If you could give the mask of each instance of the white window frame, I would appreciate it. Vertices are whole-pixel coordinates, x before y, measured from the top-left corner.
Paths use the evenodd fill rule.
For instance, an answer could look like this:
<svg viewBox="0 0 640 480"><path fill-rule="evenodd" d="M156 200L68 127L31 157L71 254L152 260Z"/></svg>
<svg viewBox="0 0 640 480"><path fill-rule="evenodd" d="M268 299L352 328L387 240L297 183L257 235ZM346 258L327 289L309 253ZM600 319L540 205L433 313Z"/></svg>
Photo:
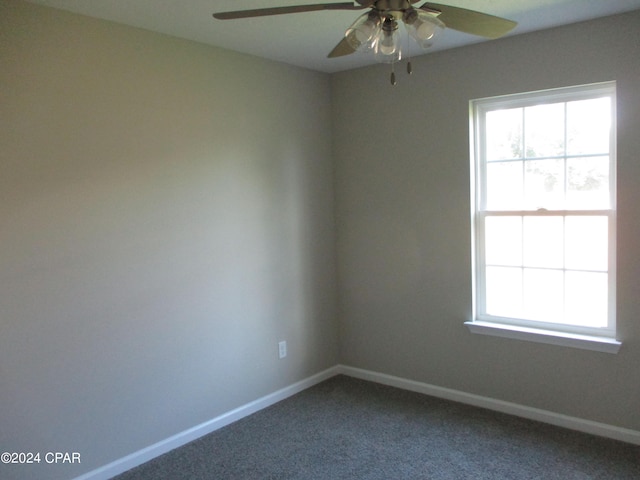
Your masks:
<svg viewBox="0 0 640 480"><path fill-rule="evenodd" d="M614 81L596 84L570 87L474 100L470 101L471 165L471 209L473 298L472 319L465 323L471 332L482 334L572 347L611 353L617 353L622 343L616 339L615 285L616 217L616 151L616 86ZM607 95L611 98L612 120L609 157L610 175L610 208L595 210L508 210L490 211L485 208L486 167L485 148L485 118L488 111L594 98ZM569 216L584 215L607 216L609 229L608 248L608 325L604 328L598 328L492 316L485 313L484 256L484 222L487 217L500 215L521 216Z"/></svg>

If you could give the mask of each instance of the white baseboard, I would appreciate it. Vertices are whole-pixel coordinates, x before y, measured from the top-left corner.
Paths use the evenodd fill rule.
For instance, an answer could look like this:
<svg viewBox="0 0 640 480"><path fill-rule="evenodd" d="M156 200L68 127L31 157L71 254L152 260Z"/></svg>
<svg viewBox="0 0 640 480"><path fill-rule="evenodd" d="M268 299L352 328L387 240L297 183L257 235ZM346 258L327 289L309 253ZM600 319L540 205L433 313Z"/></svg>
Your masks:
<svg viewBox="0 0 640 480"><path fill-rule="evenodd" d="M513 415L587 433L622 441L640 446L640 431L633 430L569 416L548 411L446 388L385 374L343 365L337 365L219 416L87 473L73 480L106 480L192 441L296 394L336 375L341 374L436 397Z"/></svg>
<svg viewBox="0 0 640 480"><path fill-rule="evenodd" d="M347 366L339 365L338 372L345 375L436 397L488 409L582 432L622 441L640 446L640 431L633 430L592 421L513 403L437 386L393 376Z"/></svg>
<svg viewBox="0 0 640 480"><path fill-rule="evenodd" d="M315 385L338 374L340 369L337 365L319 373L221 415L201 424L179 433L168 438L80 476L74 480L106 480L142 464L152 459L199 438L289 397Z"/></svg>

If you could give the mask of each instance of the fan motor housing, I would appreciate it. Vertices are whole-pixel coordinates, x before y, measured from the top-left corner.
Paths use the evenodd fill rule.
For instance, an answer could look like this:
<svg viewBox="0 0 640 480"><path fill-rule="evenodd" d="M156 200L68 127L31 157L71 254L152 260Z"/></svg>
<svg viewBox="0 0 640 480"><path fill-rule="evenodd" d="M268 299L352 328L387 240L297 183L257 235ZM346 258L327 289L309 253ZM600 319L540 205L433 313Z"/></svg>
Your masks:
<svg viewBox="0 0 640 480"><path fill-rule="evenodd" d="M373 2L373 8L380 11L403 11L410 8L412 4L417 2L418 0L377 0Z"/></svg>

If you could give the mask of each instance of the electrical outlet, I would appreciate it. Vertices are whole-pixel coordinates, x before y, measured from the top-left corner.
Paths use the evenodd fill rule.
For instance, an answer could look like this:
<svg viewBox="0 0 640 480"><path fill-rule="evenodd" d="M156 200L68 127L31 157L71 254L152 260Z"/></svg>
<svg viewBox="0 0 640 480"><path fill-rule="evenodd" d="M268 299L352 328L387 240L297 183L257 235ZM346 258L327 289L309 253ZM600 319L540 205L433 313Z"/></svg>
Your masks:
<svg viewBox="0 0 640 480"><path fill-rule="evenodd" d="M278 343L279 351L279 358L282 359L286 357L287 355L287 348L286 341L281 341Z"/></svg>

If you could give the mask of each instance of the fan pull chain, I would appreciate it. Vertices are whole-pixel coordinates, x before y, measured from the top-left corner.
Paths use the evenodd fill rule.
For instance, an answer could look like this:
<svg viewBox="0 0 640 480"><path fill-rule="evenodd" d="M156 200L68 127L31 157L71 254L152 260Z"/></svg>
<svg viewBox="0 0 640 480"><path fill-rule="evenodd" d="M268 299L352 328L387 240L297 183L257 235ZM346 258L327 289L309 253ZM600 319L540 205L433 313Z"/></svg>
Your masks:
<svg viewBox="0 0 640 480"><path fill-rule="evenodd" d="M406 69L408 75L411 75L413 71L412 69L411 58L410 53L409 55L410 47L409 37L407 34L407 51L406 49L407 55L407 65Z"/></svg>
<svg viewBox="0 0 640 480"><path fill-rule="evenodd" d="M395 62L394 62L392 63L391 64L391 68L390 81L392 86L395 86L397 83L395 74L394 69L395 66Z"/></svg>

